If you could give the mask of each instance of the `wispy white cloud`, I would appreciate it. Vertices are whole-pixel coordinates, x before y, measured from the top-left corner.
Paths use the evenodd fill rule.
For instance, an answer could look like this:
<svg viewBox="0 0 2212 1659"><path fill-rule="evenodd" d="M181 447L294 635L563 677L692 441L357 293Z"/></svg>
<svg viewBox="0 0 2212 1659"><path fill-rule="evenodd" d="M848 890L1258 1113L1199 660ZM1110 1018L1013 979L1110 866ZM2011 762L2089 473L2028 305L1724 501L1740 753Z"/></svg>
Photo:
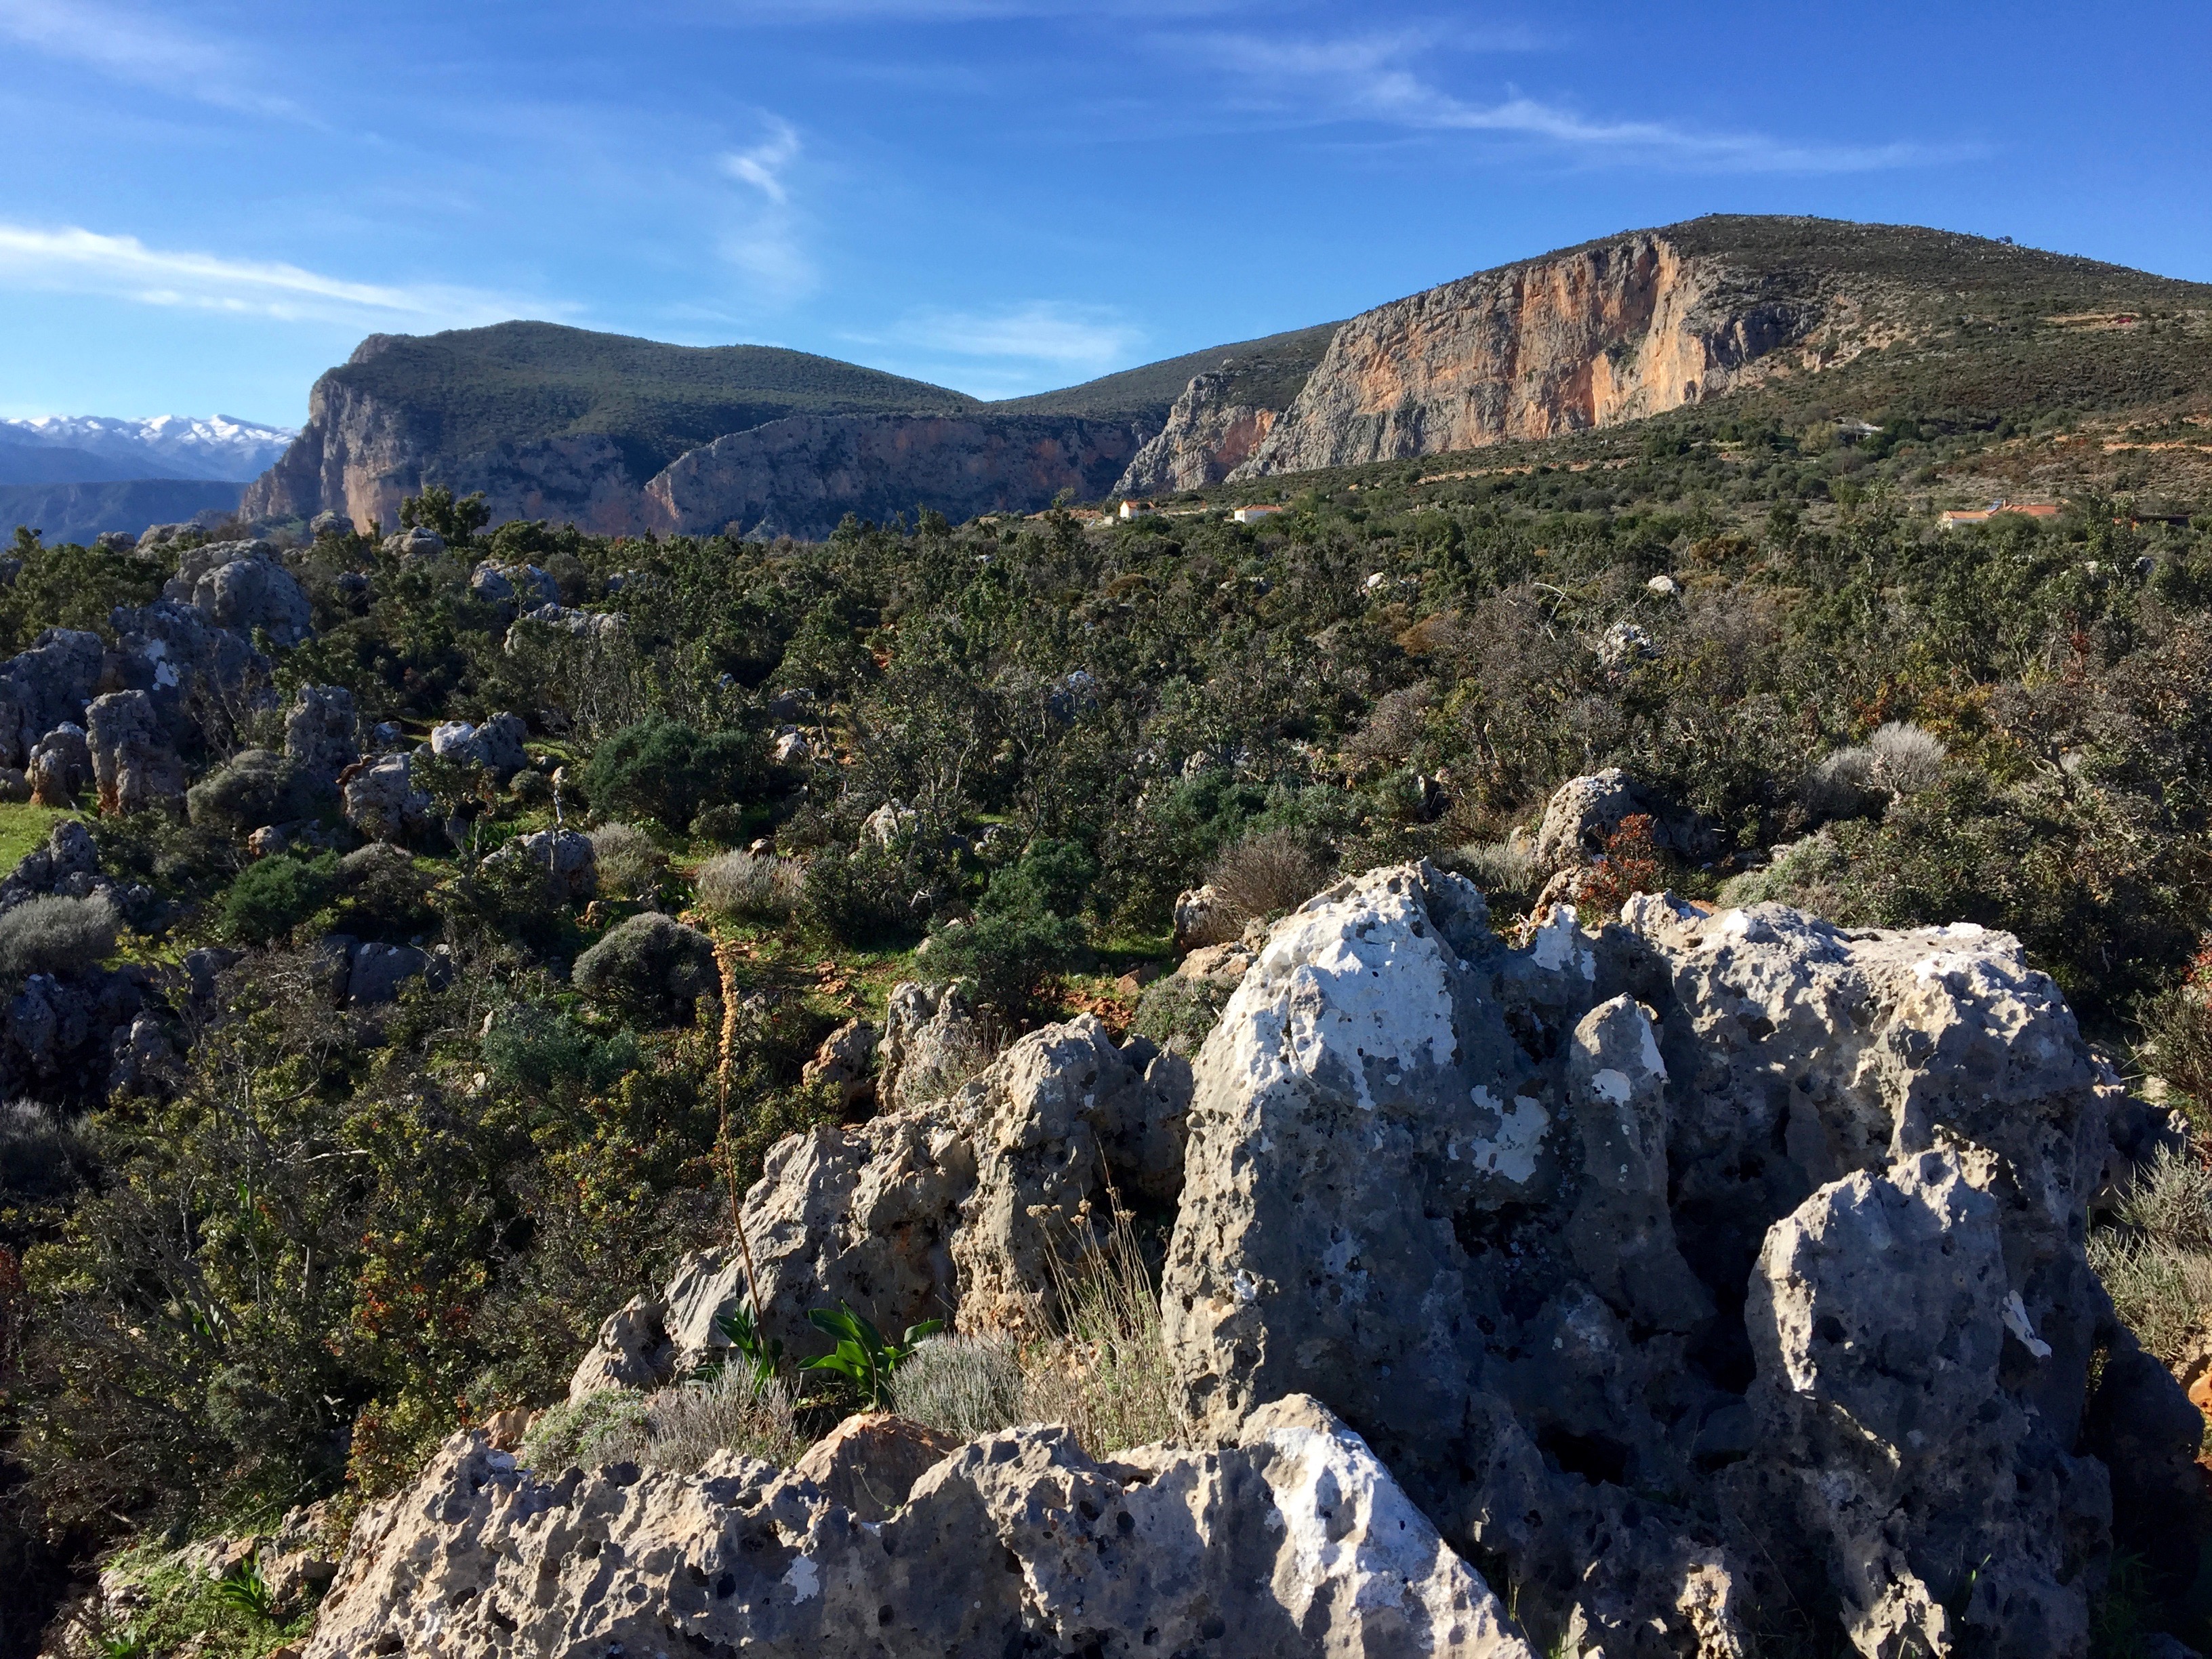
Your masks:
<svg viewBox="0 0 2212 1659"><path fill-rule="evenodd" d="M1668 122L1594 116L1507 88L1504 98L1486 102L1455 97L1408 65L1414 60L1451 47L1504 48L1510 39L1470 40L1432 28L1327 40L1280 40L1232 33L1186 37L1181 43L1249 71L1243 87L1264 100L1270 86L1296 89L1301 106L1331 120L1366 120L1405 130L1491 133L1540 143L1589 158L1683 169L1719 172L1830 173L1875 170L1955 159L1970 152L1958 146L1936 147L1903 142L1835 143L1784 139L1752 131L1708 131Z"/></svg>
<svg viewBox="0 0 2212 1659"><path fill-rule="evenodd" d="M766 136L748 149L726 152L716 159L722 175L748 187L759 199L732 204L716 248L722 260L745 275L757 300L771 307L788 306L812 291L818 277L805 246L801 215L793 198L791 173L804 149L799 133L791 122L772 113L764 116Z"/></svg>
<svg viewBox="0 0 2212 1659"><path fill-rule="evenodd" d="M785 169L799 156L801 147L799 134L790 123L777 117L769 117L770 131L768 138L749 149L727 154L721 158L721 167L728 175L757 188L772 202L781 206L787 202L787 191L782 177Z"/></svg>
<svg viewBox="0 0 2212 1659"><path fill-rule="evenodd" d="M260 87L253 67L235 46L187 31L164 19L90 0L0 0L0 34L47 56L80 64L113 80L250 113L299 118L303 112L296 103Z"/></svg>
<svg viewBox="0 0 2212 1659"><path fill-rule="evenodd" d="M265 316L285 320L314 319L427 328L471 326L523 315L549 318L573 314L574 308L454 285L369 283L336 277L285 263L243 260L206 252L151 248L135 237L104 234L77 227L44 228L0 222L0 285L94 292L140 303Z"/></svg>
<svg viewBox="0 0 2212 1659"><path fill-rule="evenodd" d="M1146 334L1110 307L1034 300L979 311L930 307L914 309L881 329L841 333L858 359L875 367L958 388L986 399L1019 395L1097 377L1136 361Z"/></svg>

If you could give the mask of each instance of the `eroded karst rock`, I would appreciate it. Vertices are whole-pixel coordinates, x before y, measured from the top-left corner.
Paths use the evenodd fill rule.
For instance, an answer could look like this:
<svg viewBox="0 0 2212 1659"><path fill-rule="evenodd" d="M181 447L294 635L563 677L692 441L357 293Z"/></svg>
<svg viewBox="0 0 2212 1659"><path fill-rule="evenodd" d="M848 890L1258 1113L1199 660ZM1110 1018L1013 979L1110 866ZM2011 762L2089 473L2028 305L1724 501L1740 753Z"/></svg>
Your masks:
<svg viewBox="0 0 2212 1659"><path fill-rule="evenodd" d="M1194 1415L1221 1428L1285 1394L1312 1393L1358 1428L1456 1546L1501 1563L1533 1638L1611 1655L1747 1652L1753 1626L1774 1609L1809 1609L1869 1656L1936 1648L1964 1629L1989 1653L2080 1653L2110 1532L2106 1468L2076 1453L2093 1351L2118 1338L2080 1242L2103 1161L2105 1082L2051 981L2025 967L2016 941L1973 927L1851 934L1774 905L1714 917L1648 896L1597 932L1560 910L1520 950L1492 935L1476 890L1424 865L1376 872L1325 893L1277 927L1199 1057L1182 1207L1164 1279L1168 1337Z"/></svg>
<svg viewBox="0 0 2212 1659"><path fill-rule="evenodd" d="M160 721L151 699L141 690L109 693L93 700L86 708L87 738L102 814L127 814L159 808L181 815L185 806L185 769Z"/></svg>
<svg viewBox="0 0 2212 1659"><path fill-rule="evenodd" d="M1455 1659L1531 1659L1483 1578L1448 1547L1360 1438L1311 1400L1271 1406L1221 1449L1141 1448L1104 1464L1088 1457L1062 1427L1013 1429L965 1445L927 1469L887 1518L866 1523L801 1474L724 1451L692 1476L624 1467L528 1472L474 1432L449 1441L412 1489L370 1510L356 1526L306 1659L437 1654L447 1659L740 1651L766 1659L871 1655L987 1659L1027 1652Z"/></svg>
<svg viewBox="0 0 2212 1659"><path fill-rule="evenodd" d="M1139 1038L1118 1048L1093 1016L1033 1032L950 1095L856 1124L821 1126L778 1143L743 1205L743 1224L758 1285L761 1329L795 1354L821 1346L808 1311L847 1302L892 1335L924 1320L953 1318L969 1329L1033 1327L1054 1281L1053 1253L1073 1264L1102 1236L1116 1205L1169 1210L1181 1186L1183 1122L1191 1089L1188 1065ZM684 1257L661 1296L632 1304L578 1368L578 1392L638 1370L634 1358L665 1335L669 1346L656 1365L672 1374L690 1370L727 1346L717 1321L751 1304L744 1251L729 1247ZM893 1008L927 1002L902 985L892 995Z"/></svg>

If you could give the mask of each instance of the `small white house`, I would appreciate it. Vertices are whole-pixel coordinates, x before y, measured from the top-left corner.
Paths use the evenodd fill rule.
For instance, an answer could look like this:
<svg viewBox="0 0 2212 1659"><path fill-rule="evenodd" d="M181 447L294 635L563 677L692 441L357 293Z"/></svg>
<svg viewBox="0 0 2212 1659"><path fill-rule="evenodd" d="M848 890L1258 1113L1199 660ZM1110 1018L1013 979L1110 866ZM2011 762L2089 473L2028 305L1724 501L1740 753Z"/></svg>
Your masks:
<svg viewBox="0 0 2212 1659"><path fill-rule="evenodd" d="M1118 517L1124 522L1155 514L1156 508L1150 501L1126 499L1120 503Z"/></svg>
<svg viewBox="0 0 2212 1659"><path fill-rule="evenodd" d="M1249 525L1258 522L1266 518L1283 512L1286 509L1279 505L1261 504L1239 507L1229 514L1232 521L1240 525Z"/></svg>

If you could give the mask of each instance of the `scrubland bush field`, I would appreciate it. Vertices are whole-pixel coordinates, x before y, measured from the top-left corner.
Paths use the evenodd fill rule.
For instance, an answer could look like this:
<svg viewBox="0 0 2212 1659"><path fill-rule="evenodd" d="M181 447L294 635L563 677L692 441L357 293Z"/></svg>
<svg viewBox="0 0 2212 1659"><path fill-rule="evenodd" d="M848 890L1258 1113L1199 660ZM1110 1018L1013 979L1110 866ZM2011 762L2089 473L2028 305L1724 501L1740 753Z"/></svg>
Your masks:
<svg viewBox="0 0 2212 1659"><path fill-rule="evenodd" d="M1782 904L1853 930L1971 923L2016 935L2142 1112L2179 1114L2191 1133L2113 1176L2087 1246L2122 1318L2158 1363L2201 1374L2212 1316L2212 522L2141 447L2203 434L2188 408L2101 426L2046 401L2026 416L1914 398L1909 377L1881 408L1722 404L1562 440L1163 495L1156 514L848 520L824 541L602 536L483 515L442 489L410 499L410 548L363 533L262 527L310 618L290 645L264 625L196 682L82 700L99 775L39 817L0 895L0 1594L81 1606L96 1557L313 1527L331 1559L355 1515L408 1486L451 1435L493 1422L526 1464L692 1472L724 1453L790 1464L861 1404L886 1403L947 1444L1049 1419L1097 1458L1193 1431L1161 1328L1175 1204L1138 1182L1071 1217L996 1328L880 1333L882 1374L861 1390L812 1361L831 1338L679 1332L670 1273L708 1251L747 1309L774 1301L732 1226L746 1193L910 1111L975 1122L1007 1042L1069 1020L1167 1075L1197 1055L1270 926L1346 877L1425 860L1483 890L1492 928L1520 939L1565 901L1595 928L1656 891L1700 908ZM48 545L21 532L0 620L9 685L42 684L58 628L96 635L88 660L161 627L155 594L206 532L158 550ZM1954 494L2077 433L2136 448L2047 514L1938 528ZM2157 1564L2095 1578L2104 1651L2203 1617L2191 1575ZM265 1606L231 1591L204 1652L262 1654L299 1635L320 1585ZM624 1388L569 1393L579 1359L637 1298ZM562 603L518 615L483 598L481 563L546 572ZM1541 1455L1626 1491L1622 1452L1564 1428ZM121 1659L160 1625L117 1602L85 1627ZM1554 792L1619 769L1607 794L1557 843ZM203 1595L161 1580L149 1608ZM1510 1250L1461 1221L1467 1251Z"/></svg>

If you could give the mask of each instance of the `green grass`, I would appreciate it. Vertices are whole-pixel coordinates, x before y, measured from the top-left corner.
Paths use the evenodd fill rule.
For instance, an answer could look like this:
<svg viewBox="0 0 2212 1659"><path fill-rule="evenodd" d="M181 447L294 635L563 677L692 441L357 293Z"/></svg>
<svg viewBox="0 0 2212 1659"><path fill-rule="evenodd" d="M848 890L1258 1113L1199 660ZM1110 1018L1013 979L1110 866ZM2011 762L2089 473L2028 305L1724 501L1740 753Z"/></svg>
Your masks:
<svg viewBox="0 0 2212 1659"><path fill-rule="evenodd" d="M56 820L82 816L79 812L45 807L27 803L0 803L0 879L13 872L25 855L45 843Z"/></svg>
<svg viewBox="0 0 2212 1659"><path fill-rule="evenodd" d="M303 1642L314 1626L314 1607L285 1610L289 1617L263 1618L228 1602L218 1581L180 1566L173 1556L145 1547L125 1552L106 1565L119 1577L139 1589L147 1599L126 1620L101 1633L112 1643L125 1643L149 1659L174 1652L195 1638L202 1659L259 1659L280 1647Z"/></svg>

